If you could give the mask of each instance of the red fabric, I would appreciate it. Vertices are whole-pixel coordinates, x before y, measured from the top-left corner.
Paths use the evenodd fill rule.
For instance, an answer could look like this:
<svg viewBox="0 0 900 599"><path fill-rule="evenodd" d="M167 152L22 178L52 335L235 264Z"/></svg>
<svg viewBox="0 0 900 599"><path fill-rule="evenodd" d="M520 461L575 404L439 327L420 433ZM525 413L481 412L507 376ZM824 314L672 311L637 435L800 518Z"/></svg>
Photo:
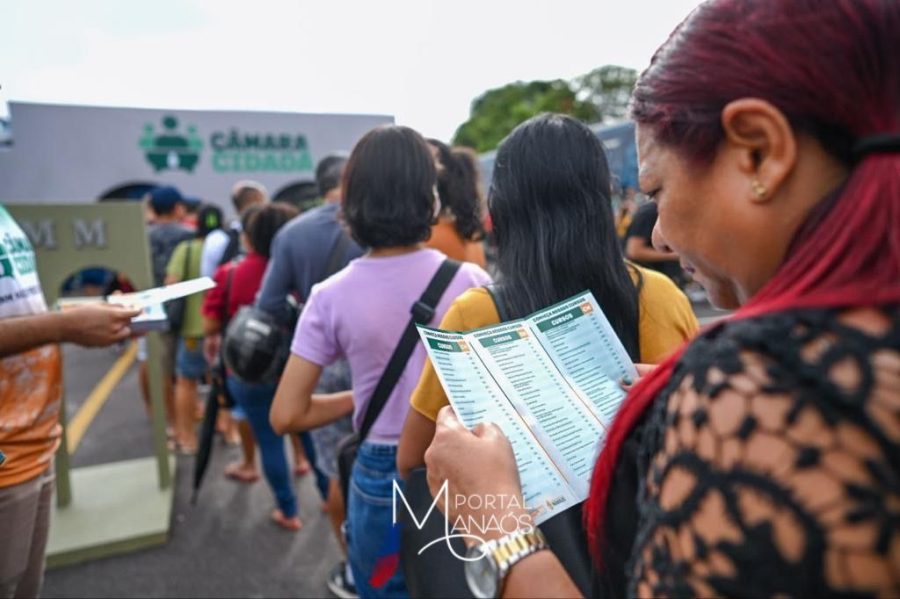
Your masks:
<svg viewBox="0 0 900 599"><path fill-rule="evenodd" d="M242 260L236 263L228 263L221 266L217 269L213 277L216 287L208 291L205 297L202 310L204 317L221 321L223 308L226 301L225 290L230 270L235 269L227 299L227 315L229 319L238 311L240 307L254 303L267 266L267 259L257 253L250 253Z"/></svg>
<svg viewBox="0 0 900 599"><path fill-rule="evenodd" d="M897 154L872 155L856 167L837 201L827 214L811 216L810 223L799 232L789 256L774 277L744 306L728 320L737 320L797 308L885 306L900 303L900 161ZM613 422L594 470L585 516L586 528L595 560L601 567L606 511L614 473L625 440L646 411L669 381L676 363L684 351L684 347L634 387Z"/></svg>

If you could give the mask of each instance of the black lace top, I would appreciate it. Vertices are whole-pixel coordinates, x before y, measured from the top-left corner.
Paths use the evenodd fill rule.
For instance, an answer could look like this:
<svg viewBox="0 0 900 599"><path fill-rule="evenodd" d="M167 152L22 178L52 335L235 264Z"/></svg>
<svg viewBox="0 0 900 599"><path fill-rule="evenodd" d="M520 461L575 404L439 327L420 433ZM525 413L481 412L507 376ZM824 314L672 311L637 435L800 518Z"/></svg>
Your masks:
<svg viewBox="0 0 900 599"><path fill-rule="evenodd" d="M611 528L607 566L621 565L622 578L610 571L605 582L610 592L635 596L803 596L848 595L900 596L900 308L887 311L798 310L725 325L698 338L684 355L670 382L633 436L631 463L621 463L609 508L613 522L626 514L615 514L633 467L637 499L633 523Z"/></svg>

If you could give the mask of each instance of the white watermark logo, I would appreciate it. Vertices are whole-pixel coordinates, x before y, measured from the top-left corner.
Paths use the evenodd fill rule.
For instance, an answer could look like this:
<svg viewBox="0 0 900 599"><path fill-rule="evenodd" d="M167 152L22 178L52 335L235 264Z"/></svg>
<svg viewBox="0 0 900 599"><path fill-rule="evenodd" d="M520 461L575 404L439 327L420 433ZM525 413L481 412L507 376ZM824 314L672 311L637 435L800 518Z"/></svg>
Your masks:
<svg viewBox="0 0 900 599"><path fill-rule="evenodd" d="M445 480L421 521L416 516L398 483L394 479L392 496L393 524L397 525L398 503L397 499L400 498L415 527L421 531L435 511L444 519L444 536L431 540L418 550L419 555L432 546L444 542L455 557L464 561L476 561L482 558L484 554L473 557L458 554L450 540L457 538L483 544L485 535L496 533L502 536L519 532L528 533L533 532L534 527L531 515L525 511L518 496L514 495L467 495L455 494L451 497L448 482ZM468 507L471 511L484 513L479 516L472 515L456 517L451 526L450 518L440 512L438 507L442 498L449 512L459 513L461 508Z"/></svg>

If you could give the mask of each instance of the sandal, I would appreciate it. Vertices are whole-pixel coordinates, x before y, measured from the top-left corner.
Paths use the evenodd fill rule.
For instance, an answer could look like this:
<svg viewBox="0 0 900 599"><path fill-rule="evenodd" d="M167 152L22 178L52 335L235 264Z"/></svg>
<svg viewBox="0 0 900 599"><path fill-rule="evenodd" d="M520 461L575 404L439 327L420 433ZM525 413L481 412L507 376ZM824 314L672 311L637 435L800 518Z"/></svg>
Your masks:
<svg viewBox="0 0 900 599"><path fill-rule="evenodd" d="M298 516L290 518L285 517L280 509L275 509L271 515L273 521L284 529L294 532L298 531L303 527L302 522Z"/></svg>
<svg viewBox="0 0 900 599"><path fill-rule="evenodd" d="M224 473L227 478L244 483L254 483L261 477L257 471L249 472L242 463L238 462L229 465L225 468Z"/></svg>

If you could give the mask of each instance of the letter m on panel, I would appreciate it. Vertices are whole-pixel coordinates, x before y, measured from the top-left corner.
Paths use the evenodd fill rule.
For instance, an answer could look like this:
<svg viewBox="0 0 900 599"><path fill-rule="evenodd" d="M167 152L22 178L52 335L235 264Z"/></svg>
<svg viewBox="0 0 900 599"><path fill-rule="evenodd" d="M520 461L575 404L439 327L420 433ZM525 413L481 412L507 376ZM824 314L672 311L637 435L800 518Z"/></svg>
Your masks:
<svg viewBox="0 0 900 599"><path fill-rule="evenodd" d="M47 219L36 221L31 221L22 219L19 223L21 227L28 237L33 247L51 250L57 249L57 244L55 228L55 224L53 220Z"/></svg>
<svg viewBox="0 0 900 599"><path fill-rule="evenodd" d="M76 249L81 249L86 246L93 246L99 248L106 248L107 244L106 231L106 223L101 219L97 219L92 221L88 221L81 219L73 219L73 226L74 242Z"/></svg>

